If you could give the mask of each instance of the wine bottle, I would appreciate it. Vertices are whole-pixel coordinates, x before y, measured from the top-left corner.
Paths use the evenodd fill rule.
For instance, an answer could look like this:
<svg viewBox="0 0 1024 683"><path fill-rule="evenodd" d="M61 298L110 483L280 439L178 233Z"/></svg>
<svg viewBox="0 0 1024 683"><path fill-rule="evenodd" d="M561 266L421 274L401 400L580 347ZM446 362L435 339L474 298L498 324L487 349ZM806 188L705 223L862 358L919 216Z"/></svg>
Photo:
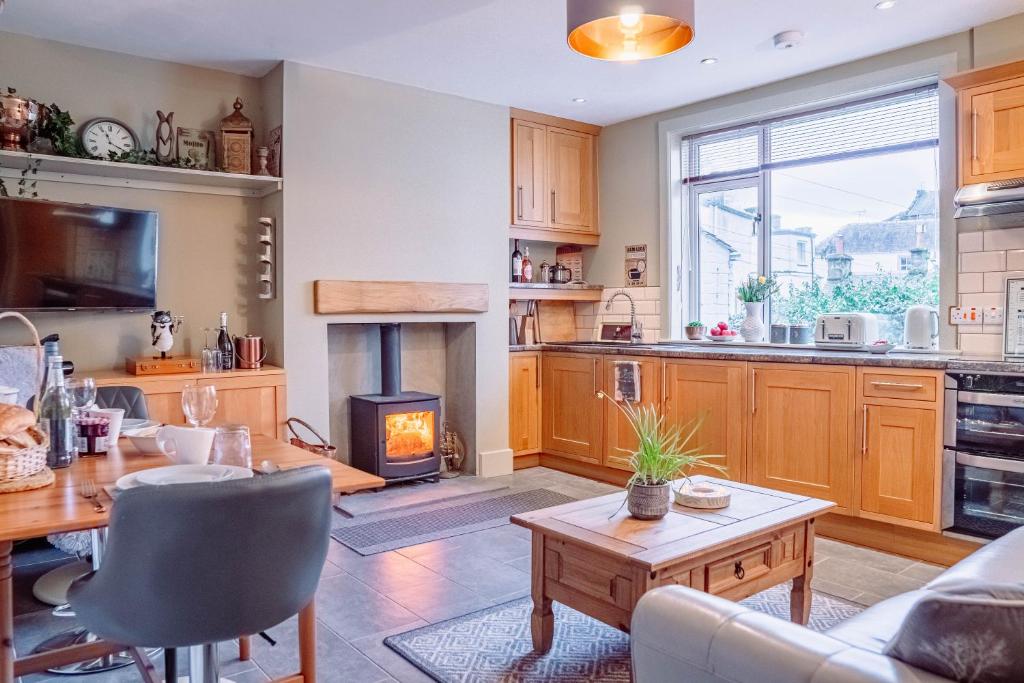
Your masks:
<svg viewBox="0 0 1024 683"><path fill-rule="evenodd" d="M60 356L59 345L57 341L45 341L44 346L43 373L43 379L36 396L36 400L41 400L48 386L48 382L50 363L50 359L54 356Z"/></svg>
<svg viewBox="0 0 1024 683"><path fill-rule="evenodd" d="M41 428L48 434L49 444L47 455L47 465L51 468L69 467L74 460L75 450L73 434L72 404L64 382L63 359L61 355L52 355L49 360L47 387L40 406L40 416Z"/></svg>
<svg viewBox="0 0 1024 683"><path fill-rule="evenodd" d="M234 367L234 348L227 327L227 312L220 312L220 328L217 341L217 345L221 358L220 366L222 370L232 370Z"/></svg>
<svg viewBox="0 0 1024 683"><path fill-rule="evenodd" d="M522 282L529 283L533 281L532 263L529 256L529 247L527 246L524 253L522 265Z"/></svg>
<svg viewBox="0 0 1024 683"><path fill-rule="evenodd" d="M514 240L514 250L512 254L512 277L511 281L514 283L520 283L523 279L523 258L521 253L519 250L519 240Z"/></svg>

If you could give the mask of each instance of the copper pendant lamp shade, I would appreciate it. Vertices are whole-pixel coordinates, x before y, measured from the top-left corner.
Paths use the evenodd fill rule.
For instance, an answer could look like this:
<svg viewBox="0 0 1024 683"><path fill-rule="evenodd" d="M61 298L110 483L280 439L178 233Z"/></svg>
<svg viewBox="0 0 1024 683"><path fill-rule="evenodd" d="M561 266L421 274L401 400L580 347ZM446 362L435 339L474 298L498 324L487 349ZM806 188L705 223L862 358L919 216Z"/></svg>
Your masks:
<svg viewBox="0 0 1024 683"><path fill-rule="evenodd" d="M592 58L615 61L633 61L663 56L680 49L692 41L694 34L694 0L567 0L567 20L568 44L574 51Z"/></svg>

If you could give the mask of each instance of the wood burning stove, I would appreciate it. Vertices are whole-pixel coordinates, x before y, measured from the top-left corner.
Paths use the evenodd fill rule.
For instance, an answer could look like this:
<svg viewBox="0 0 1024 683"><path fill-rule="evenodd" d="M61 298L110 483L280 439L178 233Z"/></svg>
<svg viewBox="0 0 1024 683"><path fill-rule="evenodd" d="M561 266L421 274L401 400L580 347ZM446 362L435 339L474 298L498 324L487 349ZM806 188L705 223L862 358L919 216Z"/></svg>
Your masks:
<svg viewBox="0 0 1024 683"><path fill-rule="evenodd" d="M350 426L352 466L382 477L389 483L427 478L438 479L440 470L440 434L441 428L440 397L433 394L401 390L401 337L399 324L380 324L381 364L381 390L379 394L351 396Z"/></svg>

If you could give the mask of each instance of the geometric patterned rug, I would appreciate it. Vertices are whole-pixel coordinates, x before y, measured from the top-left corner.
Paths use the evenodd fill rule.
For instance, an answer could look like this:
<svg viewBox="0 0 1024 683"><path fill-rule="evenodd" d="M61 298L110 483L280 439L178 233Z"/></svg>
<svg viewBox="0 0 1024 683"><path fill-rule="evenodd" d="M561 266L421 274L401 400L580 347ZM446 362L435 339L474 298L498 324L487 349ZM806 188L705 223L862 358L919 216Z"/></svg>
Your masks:
<svg viewBox="0 0 1024 683"><path fill-rule="evenodd" d="M530 630L531 598L526 597L386 638L385 644L439 683L475 683L479 682L532 683L555 681L570 683L588 683L593 682L628 683L631 677L629 635L559 603L554 603L555 628L552 649L541 656L533 654ZM808 628L823 631L865 610L863 606L815 590ZM789 587L787 583L772 587L741 602L744 606L789 619Z"/></svg>
<svg viewBox="0 0 1024 683"><path fill-rule="evenodd" d="M452 499L428 502L356 517L336 524L331 534L334 539L365 556L508 524L509 516L571 502L577 499L548 489L512 490L507 488Z"/></svg>

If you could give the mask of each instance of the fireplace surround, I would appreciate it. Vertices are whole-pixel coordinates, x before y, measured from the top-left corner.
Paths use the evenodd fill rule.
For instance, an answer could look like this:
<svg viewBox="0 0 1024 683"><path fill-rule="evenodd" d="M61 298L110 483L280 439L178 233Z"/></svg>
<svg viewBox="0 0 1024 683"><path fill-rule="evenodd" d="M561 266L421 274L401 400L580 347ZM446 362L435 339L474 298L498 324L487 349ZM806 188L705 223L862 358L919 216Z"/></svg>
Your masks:
<svg viewBox="0 0 1024 683"><path fill-rule="evenodd" d="M422 392L401 390L401 326L396 323L380 324L380 345L381 389L379 394L351 395L350 417L351 461L352 466L382 477L389 483L422 479L439 480L441 458L439 445L442 420L440 396Z"/></svg>

